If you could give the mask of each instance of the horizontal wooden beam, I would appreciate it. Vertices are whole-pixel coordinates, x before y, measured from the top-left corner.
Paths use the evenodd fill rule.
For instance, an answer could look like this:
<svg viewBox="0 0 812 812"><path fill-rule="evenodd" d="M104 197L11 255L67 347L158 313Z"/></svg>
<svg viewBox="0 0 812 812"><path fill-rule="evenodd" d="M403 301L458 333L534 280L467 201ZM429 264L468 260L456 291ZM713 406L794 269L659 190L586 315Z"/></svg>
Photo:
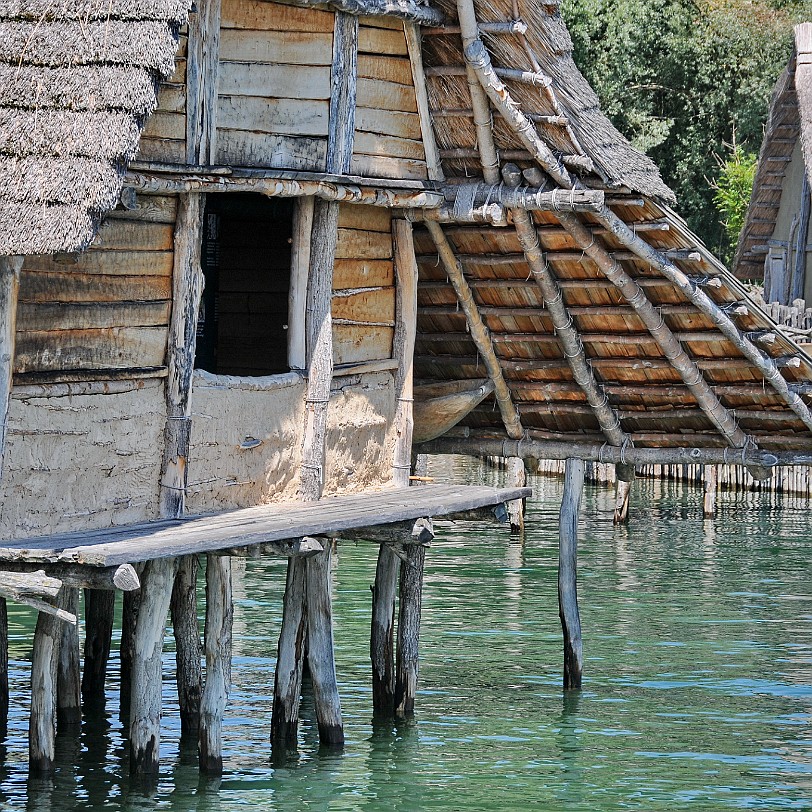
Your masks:
<svg viewBox="0 0 812 812"><path fill-rule="evenodd" d="M463 454L562 460L571 458L608 463L626 463L638 465L659 464L732 464L770 468L780 465L812 465L812 447L803 451L771 451L725 448L680 447L676 448L649 448L631 447L624 449L599 443L584 443L574 439L570 441L550 441L530 439L516 440L499 440L470 437L457 439L441 438L418 446L420 453L437 454Z"/></svg>
<svg viewBox="0 0 812 812"><path fill-rule="evenodd" d="M134 567L129 564L123 564L116 567L100 568L65 563L51 564L38 564L21 561L4 561L0 567L0 572L21 573L30 573L42 571L50 578L57 579L64 585L69 587L87 589L133 591L140 587L140 580Z"/></svg>
<svg viewBox="0 0 812 812"><path fill-rule="evenodd" d="M398 522L368 527L356 528L344 530L331 534L332 537L347 540L359 540L382 544L393 544L408 545L412 544L429 545L434 538L433 524L431 518L421 518L413 521Z"/></svg>

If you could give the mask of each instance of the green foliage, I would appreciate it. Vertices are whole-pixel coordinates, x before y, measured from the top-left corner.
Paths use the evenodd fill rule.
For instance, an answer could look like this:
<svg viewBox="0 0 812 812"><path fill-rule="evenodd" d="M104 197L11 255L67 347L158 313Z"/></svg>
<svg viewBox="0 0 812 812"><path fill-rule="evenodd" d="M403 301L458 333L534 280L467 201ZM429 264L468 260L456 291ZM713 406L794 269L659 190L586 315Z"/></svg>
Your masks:
<svg viewBox="0 0 812 812"><path fill-rule="evenodd" d="M724 143L732 143L734 129L740 141L756 148L761 142L770 94L791 53L793 24L812 14L812 0L589 0L562 0L562 10L573 39L576 62L598 94L605 111L619 130L658 164L665 180L678 195L678 209L710 247L729 255L732 243L714 202L715 190L705 178L718 179L720 168L715 158Z"/></svg>
<svg viewBox="0 0 812 812"><path fill-rule="evenodd" d="M732 250L736 244L744 222L753 187L757 164L757 155L745 152L741 145L734 142L732 145L726 145L731 150L726 160L716 157L719 164L719 175L717 180L711 183L714 192L713 199L725 230L730 252L723 258L728 261L732 258Z"/></svg>

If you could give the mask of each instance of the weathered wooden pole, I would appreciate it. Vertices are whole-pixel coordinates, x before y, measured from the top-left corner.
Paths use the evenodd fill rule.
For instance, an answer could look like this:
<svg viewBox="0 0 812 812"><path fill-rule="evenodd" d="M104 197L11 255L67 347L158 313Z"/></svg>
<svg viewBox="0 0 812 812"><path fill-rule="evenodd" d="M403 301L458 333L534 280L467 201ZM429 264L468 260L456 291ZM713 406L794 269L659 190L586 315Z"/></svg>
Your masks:
<svg viewBox="0 0 812 812"><path fill-rule="evenodd" d="M80 653L77 624L62 622L59 650L57 685L57 722L59 730L76 730L81 723L82 712L81 705ZM79 590L72 587L64 587L64 610L78 616L79 604Z"/></svg>
<svg viewBox="0 0 812 812"><path fill-rule="evenodd" d="M85 607L85 630L84 661L81 686L82 702L86 708L92 706L97 709L103 708L105 703L105 684L110 651L114 616L116 594L113 590L86 589L84 593Z"/></svg>
<svg viewBox="0 0 812 812"><path fill-rule="evenodd" d="M4 745L8 730L9 694L8 661L8 620L7 607L5 598L0 598L0 746Z"/></svg>
<svg viewBox="0 0 812 812"><path fill-rule="evenodd" d="M523 458L518 457L508 457L506 460L506 487L525 487L526 483L526 472ZM507 504L510 524L511 534L521 534L524 530L525 525L524 514L524 500L513 500Z"/></svg>
<svg viewBox="0 0 812 812"><path fill-rule="evenodd" d="M64 622L51 613L39 612L34 637L31 671L31 708L29 724L29 774L37 777L52 774L54 765L54 754L57 719L57 685L59 666L59 651ZM67 601L67 588L62 587L57 597L57 606L64 607Z"/></svg>
<svg viewBox="0 0 812 812"><path fill-rule="evenodd" d="M130 773L134 776L151 780L157 778L159 766L160 718L161 718L162 658L163 644L175 571L175 558L163 558L147 562L142 578L141 601L134 633L130 709Z"/></svg>
<svg viewBox="0 0 812 812"><path fill-rule="evenodd" d="M564 690L580 689L582 682L583 661L581 629L577 595L577 537L579 513L584 481L584 464L581 459L566 459L564 487L560 516L559 564L558 583L559 612L562 628L564 644L564 667L563 684Z"/></svg>
<svg viewBox="0 0 812 812"><path fill-rule="evenodd" d="M170 613L176 646L176 674L182 737L196 736L199 728L202 685L202 673L201 662L202 650L197 611L197 578L199 567L199 561L196 555L182 556L178 561L178 568L173 587L170 605Z"/></svg>
<svg viewBox="0 0 812 812"><path fill-rule="evenodd" d="M292 556L288 561L286 588L284 596L282 622L278 644L271 728L271 740L272 754L275 761L283 761L287 752L296 750L303 661L307 628L305 602L306 559Z"/></svg>
<svg viewBox="0 0 812 812"><path fill-rule="evenodd" d="M413 716L419 669L419 638L422 603L422 593L423 577L426 548L421 545L409 545L404 549L405 559L401 565L397 649L395 701L395 715L400 718Z"/></svg>
<svg viewBox="0 0 812 812"><path fill-rule="evenodd" d="M716 510L718 475L718 469L716 465L704 465L703 470L703 518L714 518Z"/></svg>
<svg viewBox="0 0 812 812"><path fill-rule="evenodd" d="M619 463L615 465L616 482L615 505L613 520L615 525L628 523L629 517L629 507L631 490L632 484L635 478L635 465L626 463Z"/></svg>
<svg viewBox="0 0 812 812"><path fill-rule="evenodd" d="M206 677L200 708L199 749L199 764L201 772L212 773L222 773L222 720L230 689L233 611L230 557L209 554L207 558L206 579L206 610L205 633Z"/></svg>
<svg viewBox="0 0 812 812"><path fill-rule="evenodd" d="M17 304L20 273L23 262L23 257L0 257L0 474L1 476L5 446L9 404L12 386L13 365L15 348Z"/></svg>
<svg viewBox="0 0 812 812"><path fill-rule="evenodd" d="M372 619L370 643L370 654L372 669L373 715L382 718L389 718L394 714L395 700L394 616L400 565L400 560L388 545L380 545L374 585L372 589Z"/></svg>
<svg viewBox="0 0 812 812"><path fill-rule="evenodd" d="M123 593L122 628L120 646L120 690L119 717L124 729L125 735L129 735L130 723L130 717L132 670L135 653L135 633L138 615L141 603L141 588ZM143 565L137 565L138 578L143 578Z"/></svg>
<svg viewBox="0 0 812 812"><path fill-rule="evenodd" d="M325 543L325 551L307 560L306 571L308 660L313 687L320 744L335 747L344 745L343 724L335 669L332 627L332 607L330 583L330 572L331 544Z"/></svg>

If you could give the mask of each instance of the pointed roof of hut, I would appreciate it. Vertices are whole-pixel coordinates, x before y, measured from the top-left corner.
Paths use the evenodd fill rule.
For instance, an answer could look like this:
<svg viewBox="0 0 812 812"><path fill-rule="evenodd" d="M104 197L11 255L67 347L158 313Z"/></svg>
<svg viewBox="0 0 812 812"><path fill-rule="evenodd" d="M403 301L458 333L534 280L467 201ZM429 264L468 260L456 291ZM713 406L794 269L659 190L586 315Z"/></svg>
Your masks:
<svg viewBox="0 0 812 812"><path fill-rule="evenodd" d="M83 249L92 241L103 213L115 207L121 192L127 162L135 155L143 123L156 106L158 82L174 70L179 28L185 21L191 0L0 0L0 254L39 254Z"/></svg>
<svg viewBox="0 0 812 812"><path fill-rule="evenodd" d="M797 144L800 140L807 177L812 184L812 21L795 26L793 51L786 68L778 80L772 94L765 132L760 151L758 165L745 223L740 235L733 264L735 275L741 279L762 279L764 271L764 262L779 212L783 182Z"/></svg>

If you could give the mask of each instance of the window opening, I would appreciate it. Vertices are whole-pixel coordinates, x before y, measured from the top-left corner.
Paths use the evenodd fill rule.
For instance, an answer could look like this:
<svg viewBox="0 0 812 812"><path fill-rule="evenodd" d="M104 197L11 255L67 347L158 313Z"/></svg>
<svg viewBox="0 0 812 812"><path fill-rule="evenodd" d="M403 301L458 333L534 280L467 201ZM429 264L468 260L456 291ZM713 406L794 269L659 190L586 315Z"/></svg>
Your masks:
<svg viewBox="0 0 812 812"><path fill-rule="evenodd" d="M207 194L202 241L202 264L205 282L198 322L195 367L216 374L243 376L261 376L288 372L288 300L290 288L293 200L248 193Z"/></svg>

